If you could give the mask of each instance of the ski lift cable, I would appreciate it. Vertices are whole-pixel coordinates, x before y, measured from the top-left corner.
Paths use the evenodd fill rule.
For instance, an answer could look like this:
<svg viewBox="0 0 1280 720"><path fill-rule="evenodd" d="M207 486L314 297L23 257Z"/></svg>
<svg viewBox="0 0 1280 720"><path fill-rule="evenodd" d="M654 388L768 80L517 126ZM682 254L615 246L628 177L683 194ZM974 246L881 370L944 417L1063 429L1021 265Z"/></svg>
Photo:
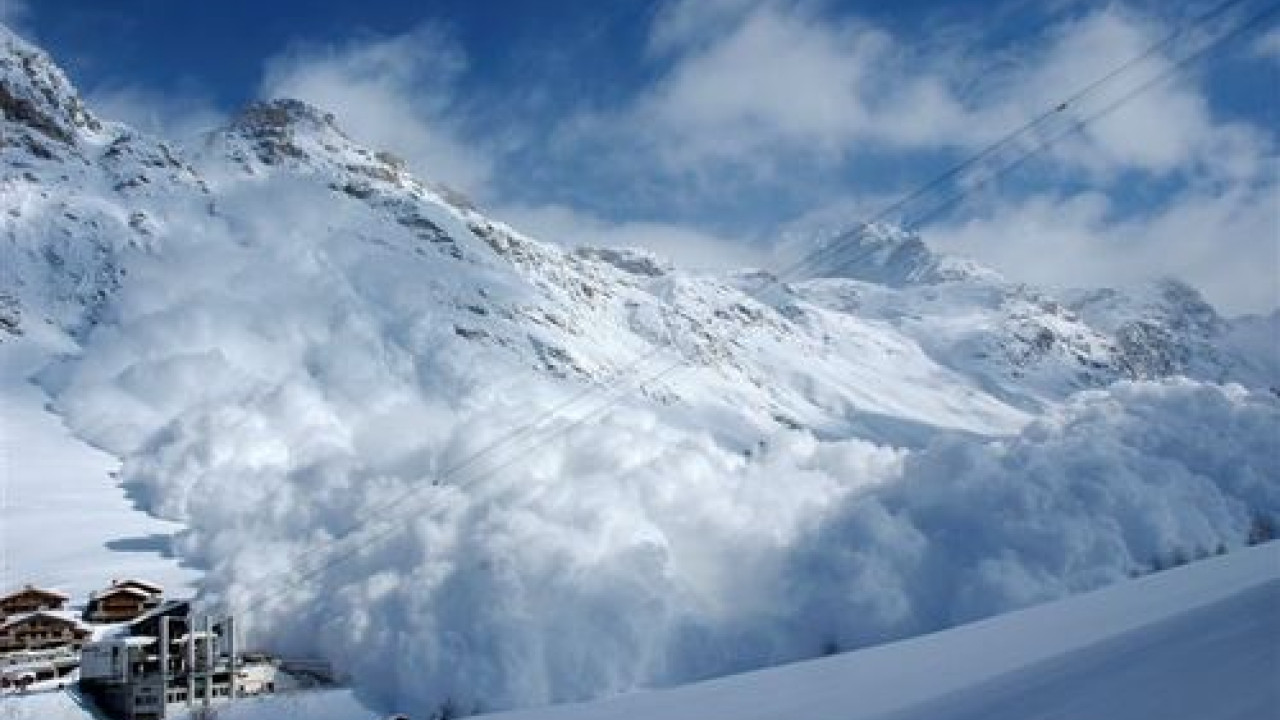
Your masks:
<svg viewBox="0 0 1280 720"><path fill-rule="evenodd" d="M816 265L817 260L829 252L838 251L841 244L858 238L872 226L891 217L899 211L958 177L964 172L1013 144L1036 129L1061 115L1110 83L1166 50L1192 27L1201 26L1224 14L1244 0L1225 0L1209 10L1179 25L1166 35L1126 61L1077 90L1049 109L1009 132L863 221L855 223L852 229L823 244L777 274L783 276L801 272Z"/></svg>
<svg viewBox="0 0 1280 720"><path fill-rule="evenodd" d="M1002 136L982 149L856 225L856 229L841 236L846 241L856 239L871 226L889 217L932 192L963 172L1007 147L1113 81L1166 49L1192 27L1206 24L1245 0L1224 0L1207 11L1184 23L1124 62L1075 91L1051 108ZM563 402L542 413L533 421L514 427L437 473L437 482L442 482L470 468L506 444L520 441L561 416L582 401L595 397L600 390L605 391L666 350L663 345L644 352L612 373L609 379L589 385ZM839 249L842 241L838 238L813 250L793 265L773 273L773 279L754 292L766 293L776 289L789 280L801 279L803 271L824 255ZM844 258L835 268L843 268L856 263L875 253L876 248L864 248L856 255ZM340 539L358 531L361 525L357 522L335 534ZM370 512L375 515L393 508L402 500L396 498L384 507L375 508Z"/></svg>

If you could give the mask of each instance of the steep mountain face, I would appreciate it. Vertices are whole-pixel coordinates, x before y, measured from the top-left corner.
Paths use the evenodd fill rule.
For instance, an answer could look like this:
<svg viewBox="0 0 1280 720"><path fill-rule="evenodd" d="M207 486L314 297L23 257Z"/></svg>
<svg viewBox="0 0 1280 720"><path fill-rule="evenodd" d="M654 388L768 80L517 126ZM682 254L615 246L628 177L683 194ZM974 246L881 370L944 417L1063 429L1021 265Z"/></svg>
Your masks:
<svg viewBox="0 0 1280 720"><path fill-rule="evenodd" d="M0 189L4 197L4 215L0 220L5 262L0 272L0 305L9 333L19 332L24 307L34 309L36 322L48 319L70 329L96 317L110 294L119 288L124 272L122 251L152 247L161 233L160 218L171 205L198 201L205 190L192 169L179 160L168 145L140 135L121 125L101 121L86 108L61 70L42 52L0 26L0 108L4 114L0 132Z"/></svg>
<svg viewBox="0 0 1280 720"><path fill-rule="evenodd" d="M1070 305L1093 326L1113 337L1118 357L1125 372L1134 378L1150 378L1181 374L1217 381L1236 380L1249 384L1274 385L1274 378L1259 376L1248 367L1248 359L1233 352L1223 341L1233 325L1221 317L1194 289L1176 280L1168 279L1150 284L1139 294L1128 295L1109 290L1077 293Z"/></svg>
<svg viewBox="0 0 1280 720"><path fill-rule="evenodd" d="M4 86L0 90L0 104L5 120L21 126L23 131L5 140L8 147L23 147L38 157L51 158L60 150L73 149L77 138L83 132L101 131L101 123L88 112L65 76L43 52L27 44L4 28L0 33L0 46L4 47L0 60L0 71ZM52 147L41 139L59 144Z"/></svg>
<svg viewBox="0 0 1280 720"><path fill-rule="evenodd" d="M1033 288L1001 281L925 283L895 287L848 280L826 279L796 284L798 294L817 305L883 321L916 341L935 361L976 382L983 390L1024 409L1034 410L1076 391L1107 386L1119 380L1148 380L1179 375L1214 383L1237 382L1256 388L1276 387L1280 378L1266 364L1272 353L1264 339L1245 351L1229 339L1249 322L1224 320L1191 288L1173 279L1156 282L1136 296L1111 290L1070 293L1065 301Z"/></svg>
<svg viewBox="0 0 1280 720"><path fill-rule="evenodd" d="M1069 291L1058 297L1039 289L1007 281L997 273L974 262L937 253L915 235L877 223L840 233L816 230L807 246L791 238L791 256L808 250L805 261L787 267L823 279L797 284L800 294L818 305L888 322L920 343L936 361L976 380L987 390L1022 407L1034 408L1084 388L1105 386L1122 379L1145 380L1181 375L1212 382L1240 382L1253 387L1275 387L1280 377L1266 369L1272 350L1242 350L1229 338L1250 321L1232 322L1221 317L1193 288L1175 279L1163 279L1128 292L1111 289Z"/></svg>
<svg viewBox="0 0 1280 720"><path fill-rule="evenodd" d="M122 458L122 477L151 512L187 523L179 551L206 570L205 596L243 612L247 629L273 648L330 656L372 704L466 711L574 699L739 670L926 630L1099 585L1139 571L1168 554L1241 543L1255 519L1280 511L1272 443L1280 412L1274 343L1257 340L1276 323L1223 320L1189 287L1169 281L1140 296L1104 290L1057 299L968 262L936 254L918 237L885 227L830 238L803 281L756 272L691 274L644 250L560 248L493 220L449 189L414 178L393 155L360 146L323 111L292 99L257 104L186 152L92 115L47 56L6 31L0 34L0 214L3 224L0 348L52 329L72 336L80 354L53 363L38 377L75 433Z"/></svg>

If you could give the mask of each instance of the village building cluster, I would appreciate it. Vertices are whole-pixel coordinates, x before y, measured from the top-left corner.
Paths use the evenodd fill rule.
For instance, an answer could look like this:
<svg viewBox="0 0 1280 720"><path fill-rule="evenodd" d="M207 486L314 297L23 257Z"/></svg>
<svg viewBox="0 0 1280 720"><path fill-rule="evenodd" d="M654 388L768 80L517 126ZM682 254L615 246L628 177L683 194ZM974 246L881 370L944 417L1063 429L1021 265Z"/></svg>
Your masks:
<svg viewBox="0 0 1280 720"><path fill-rule="evenodd" d="M163 588L140 579L116 580L102 590L92 593L82 608L69 608L70 597L60 591L28 585L0 596L0 693L62 688L74 684L79 695L94 704L107 717L123 720L156 720L245 697L329 684L332 677L324 664L283 662L261 653L244 653L237 647L234 618L227 616L217 617L195 613L189 600L164 599Z"/></svg>
<svg viewBox="0 0 1280 720"><path fill-rule="evenodd" d="M68 595L57 591L28 585L0 597L0 691L25 689L39 682L55 681L71 674L79 667L79 651L93 636L93 628L76 613L67 609Z"/></svg>

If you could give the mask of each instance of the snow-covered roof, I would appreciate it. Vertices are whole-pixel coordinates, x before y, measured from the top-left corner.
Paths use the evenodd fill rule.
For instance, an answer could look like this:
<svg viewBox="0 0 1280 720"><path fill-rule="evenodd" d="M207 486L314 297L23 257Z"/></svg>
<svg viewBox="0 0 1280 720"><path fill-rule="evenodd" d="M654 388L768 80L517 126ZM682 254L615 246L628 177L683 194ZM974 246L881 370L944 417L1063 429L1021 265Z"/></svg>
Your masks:
<svg viewBox="0 0 1280 720"><path fill-rule="evenodd" d="M90 600L100 600L106 597L123 594L130 595L145 600L151 598L155 593L149 592L138 587L118 585L107 589L95 592L90 596Z"/></svg>
<svg viewBox="0 0 1280 720"><path fill-rule="evenodd" d="M17 614L9 617L0 623L0 631L40 618L59 621L73 625L79 630L90 631L90 627L72 613L60 611L41 610L28 613Z"/></svg>
<svg viewBox="0 0 1280 720"><path fill-rule="evenodd" d="M27 594L36 594L65 601L70 598L67 594L57 590L46 588L42 588L31 585L27 585L0 596L0 603Z"/></svg>
<svg viewBox="0 0 1280 720"><path fill-rule="evenodd" d="M155 583L135 578L126 578L128 579L114 580L112 584L115 587L133 587L147 592L150 594L159 594L163 592L163 587Z"/></svg>

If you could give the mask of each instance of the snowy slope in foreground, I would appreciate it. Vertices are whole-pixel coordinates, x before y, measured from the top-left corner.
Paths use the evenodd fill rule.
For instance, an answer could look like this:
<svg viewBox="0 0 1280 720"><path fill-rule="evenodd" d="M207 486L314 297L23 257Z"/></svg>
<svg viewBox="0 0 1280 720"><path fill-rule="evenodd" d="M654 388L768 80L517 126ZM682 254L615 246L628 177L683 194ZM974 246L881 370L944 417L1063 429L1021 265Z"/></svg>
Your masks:
<svg viewBox="0 0 1280 720"><path fill-rule="evenodd" d="M1124 720L1139 718L1194 718L1198 720L1239 720L1268 717L1280 704L1280 544L1273 542L1063 600L926 636L856 652L660 691L642 692L594 703L494 715L503 720L633 720L641 717L668 720L854 720L858 719L929 720L968 718L992 720L1063 717Z"/></svg>

